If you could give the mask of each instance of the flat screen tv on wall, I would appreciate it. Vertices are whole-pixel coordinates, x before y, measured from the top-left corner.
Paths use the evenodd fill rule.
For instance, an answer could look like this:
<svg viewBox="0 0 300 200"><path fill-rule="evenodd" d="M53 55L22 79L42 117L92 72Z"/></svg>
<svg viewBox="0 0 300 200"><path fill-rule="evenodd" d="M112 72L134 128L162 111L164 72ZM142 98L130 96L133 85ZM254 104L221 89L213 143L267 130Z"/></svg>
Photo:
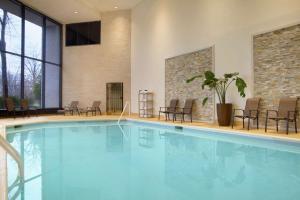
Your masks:
<svg viewBox="0 0 300 200"><path fill-rule="evenodd" d="M91 45L98 44L100 44L101 40L101 21L95 21L91 22L85 22L81 23L67 24L66 27L66 46Z"/></svg>

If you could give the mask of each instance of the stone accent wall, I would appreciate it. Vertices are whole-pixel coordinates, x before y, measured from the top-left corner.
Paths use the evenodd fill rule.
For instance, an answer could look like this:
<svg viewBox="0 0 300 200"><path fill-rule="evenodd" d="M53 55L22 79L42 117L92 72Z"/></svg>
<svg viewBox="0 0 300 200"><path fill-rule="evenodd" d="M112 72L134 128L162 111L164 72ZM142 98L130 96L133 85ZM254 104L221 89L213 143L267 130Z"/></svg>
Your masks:
<svg viewBox="0 0 300 200"><path fill-rule="evenodd" d="M183 108L185 99L191 98L195 99L194 113L193 118L200 121L214 121L214 93L206 89L203 91L201 87L203 80L199 79L191 83L186 83L186 80L197 74L202 74L206 71L209 70L213 71L214 68L213 63L213 48L211 47L202 50L190 53L167 59L166 58L165 73L165 103L167 107L171 99L175 98L179 99L179 106ZM202 104L202 100L207 96L209 96L209 99L207 103L203 108Z"/></svg>
<svg viewBox="0 0 300 200"><path fill-rule="evenodd" d="M263 111L262 116L265 120L265 109L277 109L280 97L296 97L300 96L300 25L296 25L290 27L254 36L254 45L253 49L254 55L254 96L263 98L261 108Z"/></svg>

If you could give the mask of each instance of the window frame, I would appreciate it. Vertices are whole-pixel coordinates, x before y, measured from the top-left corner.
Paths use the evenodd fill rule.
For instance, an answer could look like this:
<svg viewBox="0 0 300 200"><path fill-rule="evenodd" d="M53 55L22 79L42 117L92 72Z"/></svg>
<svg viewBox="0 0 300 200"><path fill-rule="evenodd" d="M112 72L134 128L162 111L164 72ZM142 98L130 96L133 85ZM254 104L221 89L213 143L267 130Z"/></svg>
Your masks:
<svg viewBox="0 0 300 200"><path fill-rule="evenodd" d="M4 50L6 51L0 49L1 52L12 55L17 56L21 58L21 85L20 83L21 91L20 97L21 99L25 98L24 89L25 86L24 81L25 59L29 59L41 62L42 64L42 83L41 107L38 109L46 112L49 111L57 110L62 108L62 73L63 51L63 25L50 17L47 16L18 1L12 0L6 0L15 4L20 7L21 11L21 54ZM34 58L30 56L25 56L25 21L26 19L25 12L31 12L38 15L42 17L42 46L41 59ZM46 64L53 65L59 68L59 93L56 95L59 95L59 107L55 108L45 108L45 80L46 74L45 76L46 69L45 71ZM59 30L59 56L58 63L51 62L46 60L46 22L48 21L58 26ZM8 97L9 92L5 92L4 88L0 88L3 92L3 96L4 98Z"/></svg>

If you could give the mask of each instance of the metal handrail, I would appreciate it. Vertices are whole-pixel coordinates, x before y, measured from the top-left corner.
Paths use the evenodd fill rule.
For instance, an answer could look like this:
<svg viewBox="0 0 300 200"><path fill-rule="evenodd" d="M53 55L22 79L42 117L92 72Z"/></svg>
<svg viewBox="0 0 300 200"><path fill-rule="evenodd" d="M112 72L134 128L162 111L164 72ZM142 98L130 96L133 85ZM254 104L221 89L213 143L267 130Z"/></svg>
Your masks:
<svg viewBox="0 0 300 200"><path fill-rule="evenodd" d="M131 114L130 102L126 101L125 105L121 114L118 120L118 124L120 124L120 121L124 114L128 105L129 109L129 117Z"/></svg>
<svg viewBox="0 0 300 200"><path fill-rule="evenodd" d="M120 124L120 122L126 110L127 106L129 107L129 116L131 115L130 102L126 101L125 105L121 114L119 118L117 123L124 137L125 137L128 141L129 137L124 131Z"/></svg>
<svg viewBox="0 0 300 200"><path fill-rule="evenodd" d="M0 134L0 146L16 161L18 168L18 175L12 185L8 187L8 192L6 193L10 192L15 186L19 185L19 189L13 197L12 199L15 199L17 196L22 186L21 184L24 182L24 165L20 155L19 154L11 144L7 142L5 138ZM9 194L5 195L7 196Z"/></svg>

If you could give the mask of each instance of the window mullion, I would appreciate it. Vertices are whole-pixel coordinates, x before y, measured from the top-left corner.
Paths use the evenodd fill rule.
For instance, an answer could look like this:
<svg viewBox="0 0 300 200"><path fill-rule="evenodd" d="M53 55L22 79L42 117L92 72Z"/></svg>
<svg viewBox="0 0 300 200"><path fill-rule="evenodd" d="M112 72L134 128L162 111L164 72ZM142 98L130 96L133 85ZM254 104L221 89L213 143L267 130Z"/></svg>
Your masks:
<svg viewBox="0 0 300 200"><path fill-rule="evenodd" d="M45 65L46 49L46 18L44 15L43 19L42 36L42 107L44 110L45 106L45 81L46 83L45 78Z"/></svg>
<svg viewBox="0 0 300 200"><path fill-rule="evenodd" d="M24 93L24 89L25 83L24 85L25 76L24 72L25 58L24 59L25 51L25 6L22 5L21 8L22 23L21 28L22 29L21 32L21 99L23 99L25 98Z"/></svg>

